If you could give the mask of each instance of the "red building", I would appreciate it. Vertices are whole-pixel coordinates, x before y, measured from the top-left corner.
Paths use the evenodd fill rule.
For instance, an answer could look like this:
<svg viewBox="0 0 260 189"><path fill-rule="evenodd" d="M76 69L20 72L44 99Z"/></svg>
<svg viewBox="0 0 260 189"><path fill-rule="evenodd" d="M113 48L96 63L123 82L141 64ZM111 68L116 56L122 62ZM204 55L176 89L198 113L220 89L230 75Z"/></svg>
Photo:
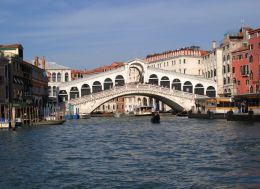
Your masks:
<svg viewBox="0 0 260 189"><path fill-rule="evenodd" d="M232 70L234 86L237 95L238 94L259 93L260 89L259 90L260 70L260 28L257 29L249 31L250 39L249 37L248 43L249 44L245 45L237 50L232 52L233 59L232 62Z"/></svg>

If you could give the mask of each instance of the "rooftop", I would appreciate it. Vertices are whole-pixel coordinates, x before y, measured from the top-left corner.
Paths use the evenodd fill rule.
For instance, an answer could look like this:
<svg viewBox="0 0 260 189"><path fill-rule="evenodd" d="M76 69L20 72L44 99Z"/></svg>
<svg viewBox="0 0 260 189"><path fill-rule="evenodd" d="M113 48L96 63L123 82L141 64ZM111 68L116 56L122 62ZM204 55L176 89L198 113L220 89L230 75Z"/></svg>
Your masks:
<svg viewBox="0 0 260 189"><path fill-rule="evenodd" d="M48 70L70 70L70 68L65 66L60 65L55 62L46 62L46 64L45 69Z"/></svg>

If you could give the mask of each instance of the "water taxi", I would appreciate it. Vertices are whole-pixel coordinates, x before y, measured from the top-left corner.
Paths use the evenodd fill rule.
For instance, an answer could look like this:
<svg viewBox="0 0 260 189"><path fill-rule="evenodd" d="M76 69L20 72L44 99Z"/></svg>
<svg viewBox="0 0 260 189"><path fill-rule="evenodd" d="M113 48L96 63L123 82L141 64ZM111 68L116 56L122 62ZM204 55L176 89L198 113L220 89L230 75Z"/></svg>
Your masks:
<svg viewBox="0 0 260 189"><path fill-rule="evenodd" d="M153 107L151 106L138 106L140 107L136 107L134 111L134 115L137 116L151 116L153 112Z"/></svg>

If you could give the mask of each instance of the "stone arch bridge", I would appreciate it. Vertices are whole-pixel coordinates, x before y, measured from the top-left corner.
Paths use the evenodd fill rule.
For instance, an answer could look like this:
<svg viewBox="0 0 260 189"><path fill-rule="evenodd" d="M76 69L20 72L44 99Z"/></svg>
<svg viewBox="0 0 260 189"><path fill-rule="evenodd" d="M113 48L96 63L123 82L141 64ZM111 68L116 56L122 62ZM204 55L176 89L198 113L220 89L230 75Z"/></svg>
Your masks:
<svg viewBox="0 0 260 189"><path fill-rule="evenodd" d="M117 69L112 70L96 74L89 75L81 79L63 83L59 87L59 98L65 101L69 104L73 104L78 109L80 113L88 113L104 103L116 97L128 95L140 95L154 97L164 102L171 107L174 105L176 109L190 109L194 104L194 97L216 97L217 85L213 80L206 79L201 76L188 75L167 70L164 70L150 67L149 64L138 59L136 59L126 63ZM91 109L87 107L91 105Z"/></svg>

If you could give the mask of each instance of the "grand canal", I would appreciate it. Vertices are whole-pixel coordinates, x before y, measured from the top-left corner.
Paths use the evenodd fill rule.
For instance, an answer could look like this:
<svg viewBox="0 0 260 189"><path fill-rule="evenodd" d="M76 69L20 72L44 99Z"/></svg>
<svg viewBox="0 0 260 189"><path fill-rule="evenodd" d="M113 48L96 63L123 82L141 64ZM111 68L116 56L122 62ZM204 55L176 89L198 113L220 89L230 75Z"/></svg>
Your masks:
<svg viewBox="0 0 260 189"><path fill-rule="evenodd" d="M168 116L161 118L161 124L151 124L148 117L98 118L93 118L86 120L73 120L59 126L47 126L31 128L20 128L15 131L0 131L0 189L19 188L42 188L150 188L260 188L260 123L254 123L228 122L224 120L200 120Z"/></svg>

